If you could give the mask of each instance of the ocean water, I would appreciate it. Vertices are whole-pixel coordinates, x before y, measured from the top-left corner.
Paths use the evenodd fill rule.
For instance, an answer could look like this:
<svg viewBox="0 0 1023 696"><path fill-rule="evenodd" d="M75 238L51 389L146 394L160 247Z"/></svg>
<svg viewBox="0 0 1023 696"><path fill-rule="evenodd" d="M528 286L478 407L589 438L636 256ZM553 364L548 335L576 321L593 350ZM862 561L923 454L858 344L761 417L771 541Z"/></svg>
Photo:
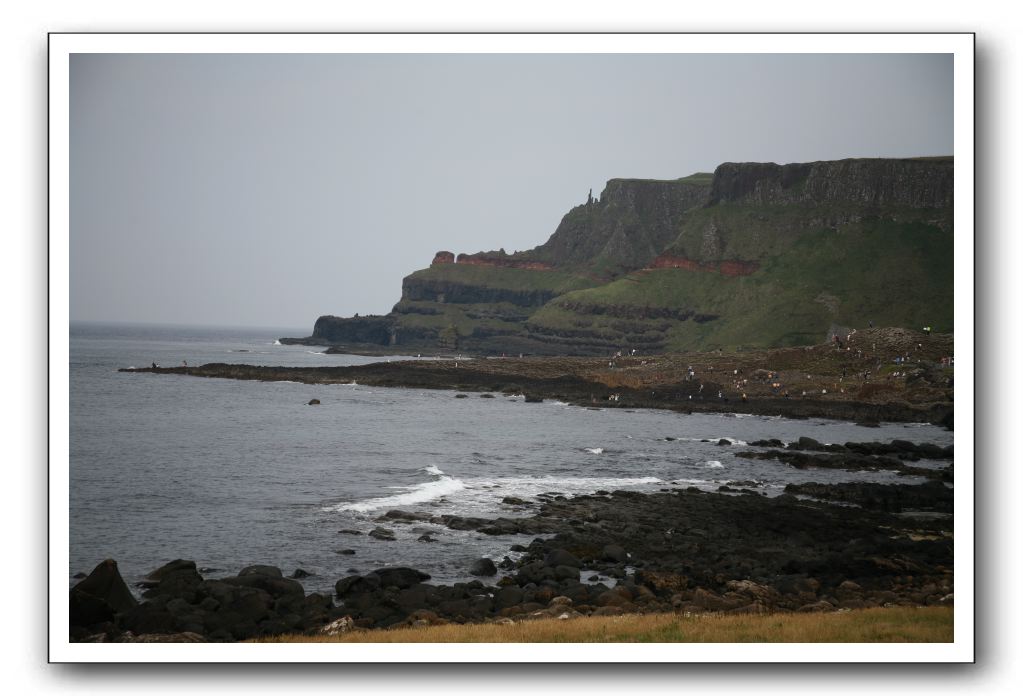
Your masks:
<svg viewBox="0 0 1023 696"><path fill-rule="evenodd" d="M120 367L228 362L269 365L348 365L403 358L322 354L317 347L276 345L277 336L302 334L300 329L237 330L72 324L70 330L70 575L88 571L105 558L115 558L129 584L176 557L195 560L208 578L232 574L253 563L277 565L288 575L297 567L314 574L302 581L308 591L330 592L339 577L388 565L406 565L431 573L435 582L465 581L472 561L484 556L500 561L513 543L528 543L532 537L494 537L427 524L401 525L374 521L390 509L490 517L530 514L501 502L508 495L530 500L543 493L574 495L617 489L644 491L693 486L710 491L730 482L756 480L768 495L778 495L787 483L813 481L921 482L887 472L801 471L778 462L736 458L737 447L716 444L723 437L738 445L766 437L790 441L805 435L826 442L908 440L950 445L954 434L927 424L884 424L877 430L834 421L576 407L554 401L526 404L521 396L456 399L453 391L243 381L117 372ZM394 542L370 538L365 533L382 524L395 532ZM427 531L437 540L433 544L417 541Z"/></svg>

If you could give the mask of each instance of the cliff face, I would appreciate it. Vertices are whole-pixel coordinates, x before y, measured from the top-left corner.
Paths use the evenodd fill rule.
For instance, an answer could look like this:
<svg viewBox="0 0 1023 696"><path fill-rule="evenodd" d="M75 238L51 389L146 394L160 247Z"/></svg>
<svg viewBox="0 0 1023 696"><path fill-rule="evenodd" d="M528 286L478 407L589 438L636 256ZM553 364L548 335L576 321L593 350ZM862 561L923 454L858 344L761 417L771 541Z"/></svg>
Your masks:
<svg viewBox="0 0 1023 696"><path fill-rule="evenodd" d="M859 159L780 165L769 163L725 163L716 168L709 196L709 204L732 203L750 203L762 205L809 203L817 204L846 203L869 206L903 206L913 208L951 208L953 203L953 180L954 168L952 158L931 158L927 159Z"/></svg>
<svg viewBox="0 0 1023 696"><path fill-rule="evenodd" d="M320 317L308 342L349 346L384 346L417 351L454 349L484 353L602 354L629 347L646 352L722 347L799 345L821 341L831 326L932 326L943 332L952 330L952 229L954 162L950 157L893 160L866 159L779 165L771 163L724 163L711 174L699 174L676 180L610 179L599 197L569 210L547 242L529 251L507 254L504 250L472 253L437 252L430 266L404 278L401 299L385 317Z"/></svg>
<svg viewBox="0 0 1023 696"><path fill-rule="evenodd" d="M477 284L453 282L444 280L422 279L409 276L403 280L402 301L465 304L508 303L523 307L540 307L555 297L557 293L546 289L518 289L486 286Z"/></svg>
<svg viewBox="0 0 1023 696"><path fill-rule="evenodd" d="M706 204L710 188L710 179L694 181L656 181L629 179L611 179L598 199L574 208L565 216L552 236L546 243L525 254L554 266L571 268L585 266L606 268L611 274L643 267L652 260L677 233L677 224L687 210Z"/></svg>

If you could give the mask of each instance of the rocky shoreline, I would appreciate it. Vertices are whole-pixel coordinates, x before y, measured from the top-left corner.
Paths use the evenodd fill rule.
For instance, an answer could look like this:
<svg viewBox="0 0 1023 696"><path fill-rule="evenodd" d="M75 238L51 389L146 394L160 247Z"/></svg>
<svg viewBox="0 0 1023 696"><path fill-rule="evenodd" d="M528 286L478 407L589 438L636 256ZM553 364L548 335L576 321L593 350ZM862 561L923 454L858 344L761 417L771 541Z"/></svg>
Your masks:
<svg viewBox="0 0 1023 696"><path fill-rule="evenodd" d="M951 402L937 401L914 403L902 400L872 400L836 393L829 396L820 392L797 396L785 396L748 387L746 391L737 392L727 374L706 377L698 381L666 382L649 385L638 382L633 386L605 379L605 375L588 373L587 369L596 369L592 359L537 359L379 363L342 367L285 367L214 363L193 367L121 368L122 372L264 381L289 381L308 384L348 384L354 382L368 386L450 390L488 394L523 395L531 402L553 399L580 406L623 409L640 408L666 409L684 413L708 412L752 414L800 419L821 418L853 421L867 426L883 422L927 422L952 429L954 409ZM566 370L561 363L574 363Z"/></svg>
<svg viewBox="0 0 1023 696"><path fill-rule="evenodd" d="M285 633L314 634L446 623L500 622L652 612L710 613L829 612L865 607L950 605L954 595L951 449L908 443L846 443L838 453L805 438L775 453L799 453L807 466L892 468L923 457L949 461L933 476L924 484L800 484L771 499L753 482L739 482L713 493L690 488L648 493L601 491L571 498L549 493L531 501L510 499L504 502L536 512L528 517L489 519L389 510L377 519L383 537L392 526L432 523L489 535L521 534L538 535L529 545L509 548L522 554L518 559L479 559L469 572L484 579L450 585L431 585L429 574L399 565L338 579L333 596L304 592L300 570L287 577L273 566L249 566L230 578L204 579L192 561L176 560L156 570L140 583L143 601L139 604L119 575L115 560L105 560L71 590L71 640L101 642L234 641Z"/></svg>

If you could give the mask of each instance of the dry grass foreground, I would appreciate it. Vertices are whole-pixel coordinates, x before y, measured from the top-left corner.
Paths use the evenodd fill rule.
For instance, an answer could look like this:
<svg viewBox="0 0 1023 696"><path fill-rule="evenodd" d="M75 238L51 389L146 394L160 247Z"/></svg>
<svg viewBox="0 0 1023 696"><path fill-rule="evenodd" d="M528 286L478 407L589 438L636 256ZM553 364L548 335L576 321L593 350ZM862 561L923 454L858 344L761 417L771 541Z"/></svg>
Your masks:
<svg viewBox="0 0 1023 696"><path fill-rule="evenodd" d="M953 641L953 609L949 607L891 607L831 613L747 615L698 615L658 614L535 620L511 624L454 624L352 632L333 637L292 635L260 639L252 642L276 643L326 642L359 643L665 643L924 643Z"/></svg>

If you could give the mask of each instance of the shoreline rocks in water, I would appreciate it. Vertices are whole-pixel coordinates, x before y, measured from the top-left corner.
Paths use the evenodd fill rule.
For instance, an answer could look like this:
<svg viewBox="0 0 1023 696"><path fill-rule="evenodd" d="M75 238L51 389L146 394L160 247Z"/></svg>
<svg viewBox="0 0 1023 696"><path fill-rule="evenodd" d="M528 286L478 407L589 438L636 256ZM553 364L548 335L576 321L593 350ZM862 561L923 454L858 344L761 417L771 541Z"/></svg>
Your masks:
<svg viewBox="0 0 1023 696"><path fill-rule="evenodd" d="M380 362L354 366L318 367L262 366L216 363L193 367L121 368L124 372L318 384L353 383L371 386L454 390L461 399L470 393L523 395L525 402L559 401L585 407L666 409L682 412L748 413L801 419L816 417L843 420L869 425L881 422L926 422L952 429L954 409L950 368L940 366L938 353L917 355L918 376L912 380L885 363L883 356L819 346L724 353L661 354L643 357L618 357L611 364L604 358L542 357Z"/></svg>
<svg viewBox="0 0 1023 696"><path fill-rule="evenodd" d="M398 525L432 520L450 528L496 535L527 533L538 537L529 545L510 548L523 554L517 561L478 559L467 571L489 580L433 585L427 573L398 565L338 579L333 597L315 593L306 595L302 585L273 566L249 566L233 577L205 580L192 561L176 560L155 570L138 583L144 590L142 603L135 601L112 560L105 560L71 590L71 639L78 641L234 641L286 633L314 633L447 623L523 621L535 618L653 612L730 613L813 612L895 605L921 606L951 604L954 590L952 492L943 482L931 480L919 485L859 483L790 485L779 497L704 492L693 488L655 493L616 491L574 497L542 496L536 500L535 516L520 518L475 518L391 510L376 520Z"/></svg>

